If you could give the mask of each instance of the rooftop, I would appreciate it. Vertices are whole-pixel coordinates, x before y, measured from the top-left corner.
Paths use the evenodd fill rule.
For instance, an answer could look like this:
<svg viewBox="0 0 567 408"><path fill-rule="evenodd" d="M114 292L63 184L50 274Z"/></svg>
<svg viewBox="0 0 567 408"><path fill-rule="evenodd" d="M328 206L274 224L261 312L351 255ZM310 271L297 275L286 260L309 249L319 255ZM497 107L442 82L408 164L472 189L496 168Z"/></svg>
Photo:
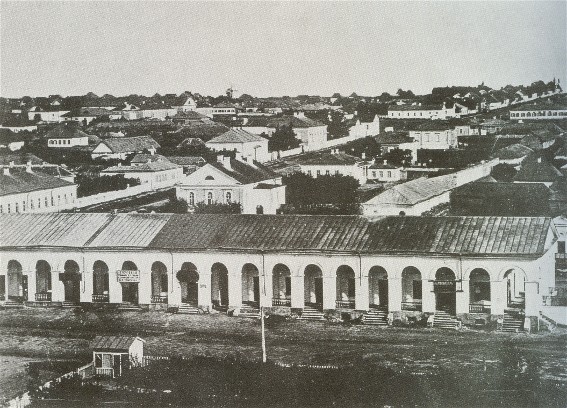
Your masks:
<svg viewBox="0 0 567 408"><path fill-rule="evenodd" d="M228 169L219 162L211 162L209 164L236 180L242 184L246 184L255 183L267 180L275 179L281 177L281 175L254 160L253 165L234 159L230 159L230 169Z"/></svg>
<svg viewBox="0 0 567 408"><path fill-rule="evenodd" d="M224 133L208 141L207 143L219 144L232 143L242 143L261 142L265 142L268 140L260 136L248 132L248 131L241 129L230 129Z"/></svg>
<svg viewBox="0 0 567 408"><path fill-rule="evenodd" d="M91 348L94 350L119 350L128 351L131 345L137 340L144 341L138 337L128 336L96 336L91 343Z"/></svg>
<svg viewBox="0 0 567 408"><path fill-rule="evenodd" d="M150 136L138 136L132 137L109 138L100 142L105 145L114 153L120 153L141 152L146 149L155 149L160 147L158 143Z"/></svg>
<svg viewBox="0 0 567 408"><path fill-rule="evenodd" d="M44 136L48 139L62 139L83 138L85 137L90 138L97 137L89 135L78 128L76 124L72 123L68 123L64 124L61 124L52 129Z"/></svg>
<svg viewBox="0 0 567 408"><path fill-rule="evenodd" d="M293 160L294 163L305 166L313 165L317 166L321 165L322 166L326 165L335 166L351 166L356 164L362 162L362 159L345 153L313 152L314 153L309 153L298 156Z"/></svg>
<svg viewBox="0 0 567 408"><path fill-rule="evenodd" d="M520 169L516 174L513 181L530 182L555 182L558 178L563 177L563 174L549 162L544 158L537 155L533 155L528 157L523 161Z"/></svg>
<svg viewBox="0 0 567 408"><path fill-rule="evenodd" d="M217 214L64 214L0 214L0 242L3 248L44 246L53 247L74 247L93 249L122 247L135 249L144 248L159 250L181 249L186 250L219 250L346 252L373 254L413 254L424 253L470 255L524 256L540 256L545 252L551 219L542 217L384 217L373 221L357 216L241 215Z"/></svg>
<svg viewBox="0 0 567 408"><path fill-rule="evenodd" d="M27 172L25 168L18 167L20 168L9 168L9 175L5 175L4 172L0 173L0 196L4 196L9 195L56 188L75 185L73 183L43 172L39 169L40 171Z"/></svg>
<svg viewBox="0 0 567 408"><path fill-rule="evenodd" d="M498 150L491 156L494 158L498 158L504 160L509 160L521 158L529 155L533 153L532 149L522 144L514 144L509 146L508 146Z"/></svg>
<svg viewBox="0 0 567 408"><path fill-rule="evenodd" d="M113 166L105 169L100 172L102 173L128 173L151 172L157 172L171 170L181 167L166 159L158 161L148 162L142 164L131 166Z"/></svg>
<svg viewBox="0 0 567 408"><path fill-rule="evenodd" d="M415 140L409 136L407 132L385 132L373 137L378 144L394 144L411 143Z"/></svg>

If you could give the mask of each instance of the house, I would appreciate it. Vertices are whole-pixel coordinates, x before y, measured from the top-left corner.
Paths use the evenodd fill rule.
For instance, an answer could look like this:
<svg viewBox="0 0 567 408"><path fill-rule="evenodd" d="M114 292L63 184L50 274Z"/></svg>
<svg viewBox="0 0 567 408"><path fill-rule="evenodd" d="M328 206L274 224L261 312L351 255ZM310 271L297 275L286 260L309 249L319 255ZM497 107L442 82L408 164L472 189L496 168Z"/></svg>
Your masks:
<svg viewBox="0 0 567 408"><path fill-rule="evenodd" d="M550 189L544 185L539 183L482 182L481 180L458 187L450 192L451 215L481 216L551 216L549 201L551 194Z"/></svg>
<svg viewBox="0 0 567 408"><path fill-rule="evenodd" d="M363 214L369 216L404 215L420 215L442 204L448 204L450 200L450 191L460 186L480 179L489 175L493 166L498 163L497 159L492 161L473 166L451 174L428 178L419 178L398 184L370 199L362 204Z"/></svg>
<svg viewBox="0 0 567 408"><path fill-rule="evenodd" d="M208 117L197 112L191 110L189 111L180 111L174 115L169 118L173 123L180 125L187 125L193 123L210 123L211 119Z"/></svg>
<svg viewBox="0 0 567 408"><path fill-rule="evenodd" d="M69 110L63 110L56 106L51 106L47 108L43 108L39 106L35 106L30 108L27 114L30 121L39 121L51 123L58 123L64 121L63 115L69 112Z"/></svg>
<svg viewBox="0 0 567 408"><path fill-rule="evenodd" d="M212 122L191 122L187 123L177 130L170 133L176 140L183 138L201 139L203 141L207 141L212 139L227 132L230 128L222 124L211 121Z"/></svg>
<svg viewBox="0 0 567 408"><path fill-rule="evenodd" d="M217 162L206 164L187 176L176 188L176 198L185 200L191 208L200 203L212 204L217 203L227 204L232 203L240 203L243 214L275 214L281 205L285 204L285 188L282 184L281 176L254 160L233 159L225 156L218 156Z"/></svg>
<svg viewBox="0 0 567 408"><path fill-rule="evenodd" d="M68 123L59 125L47 133L45 137L47 140L47 146L51 148L73 148L79 146L88 146L90 141L97 143L100 140L97 136L89 135L79 129L75 123Z"/></svg>
<svg viewBox="0 0 567 408"><path fill-rule="evenodd" d="M408 132L386 132L374 137L374 138L380 146L382 156L383 155L395 149L408 150L412 150L412 155L415 159L417 156L417 144L414 139L410 137Z"/></svg>
<svg viewBox="0 0 567 408"><path fill-rule="evenodd" d="M504 163L509 164L518 168L525 158L532 154L533 154L534 150L522 144L516 143L500 149L490 156L493 158L499 159L500 163Z"/></svg>
<svg viewBox="0 0 567 408"><path fill-rule="evenodd" d="M376 163L369 166L367 170L367 180L371 180L381 182L396 182L406 178L406 174L403 167L399 167L388 163L386 159L381 163Z"/></svg>
<svg viewBox="0 0 567 408"><path fill-rule="evenodd" d="M244 307L257 311L261 307L268 313L291 315L292 310L323 319L324 313L345 314L354 319L381 310L397 322L420 321L443 311L463 323L473 325L479 319L512 321L519 329L537 330L540 314L547 316L550 310L546 303L550 289L557 287L555 268L557 258L563 255L550 217L477 217L473 216L435 217L390 216L372 220L358 216L245 215L225 214L138 214L68 213L64 214L0 214L0 286L2 298L32 306L54 306L76 296L85 304L118 306L124 301L134 302L140 307L162 309L199 306L202 310L237 311ZM565 306L556 311L562 325L567 323ZM135 355L128 342L119 351ZM113 348L104 345L96 349L103 354Z"/></svg>
<svg viewBox="0 0 567 408"><path fill-rule="evenodd" d="M409 135L417 144L417 149L425 149L446 150L458 147L458 141L456 132L454 132L453 127L449 122L439 121L430 121L419 124L414 130L410 130Z"/></svg>
<svg viewBox="0 0 567 408"><path fill-rule="evenodd" d="M519 121L530 120L562 120L567 119L567 105L563 104L547 103L542 102L539 103L521 106L510 110L510 119Z"/></svg>
<svg viewBox="0 0 567 408"><path fill-rule="evenodd" d="M143 115L139 107L129 103L125 102L125 103L118 107L113 110L113 114L119 114L126 120L133 120L142 119Z"/></svg>
<svg viewBox="0 0 567 408"><path fill-rule="evenodd" d="M370 122L361 122L360 118L354 120L354 123L349 126L349 134L348 136L356 139L371 136L377 136L380 132L380 121L378 115L375 115L374 119Z"/></svg>
<svg viewBox="0 0 567 408"><path fill-rule="evenodd" d="M114 378L119 377L129 369L143 364L144 350L144 340L138 337L124 336L96 336L92 342L91 347L93 351L93 366L95 375Z"/></svg>
<svg viewBox="0 0 567 408"><path fill-rule="evenodd" d="M82 107L81 109L75 110L70 111L62 115L63 121L73 121L78 122L83 125L89 125L94 119L99 118L107 118L107 120L117 120L122 118L121 114L114 111L99 107Z"/></svg>
<svg viewBox="0 0 567 408"><path fill-rule="evenodd" d="M151 136L137 136L135 137L129 137L109 138L101 141L93 150L91 154L93 159L99 158L116 159L125 160L128 155L147 152L151 154L155 153L160 146Z"/></svg>
<svg viewBox="0 0 567 408"><path fill-rule="evenodd" d="M25 213L48 212L57 212L74 208L74 203L77 197L77 185L61 176L55 176L43 171L41 167L32 166L31 160L24 166L17 166L13 164L3 167L0 177L0 213Z"/></svg>
<svg viewBox="0 0 567 408"><path fill-rule="evenodd" d="M444 102L442 105L423 105L419 104L405 105L390 105L388 108L388 118L405 119L443 119L459 117L461 116L455 112L455 106L448 108Z"/></svg>
<svg viewBox="0 0 567 408"><path fill-rule="evenodd" d="M509 124L509 122L499 119L488 119L478 125L480 126L481 134L495 134L499 132L502 128Z"/></svg>
<svg viewBox="0 0 567 408"><path fill-rule="evenodd" d="M514 182L531 183L541 183L548 187L549 187L560 178L564 177L562 173L544 158L538 155L531 155L523 161L519 170L514 177Z"/></svg>
<svg viewBox="0 0 567 408"><path fill-rule="evenodd" d="M206 160L202 157L198 156L168 156L167 159L171 162L182 167L183 169L183 173L186 175L190 174L206 164Z"/></svg>
<svg viewBox="0 0 567 408"><path fill-rule="evenodd" d="M258 135L253 134L241 129L231 129L205 143L207 147L215 151L235 151L243 157L251 159L260 162L265 162L271 160L271 156L268 151L268 139Z"/></svg>
<svg viewBox="0 0 567 408"><path fill-rule="evenodd" d="M162 104L152 103L147 103L140 106L140 110L141 118L146 119L155 119L163 121L178 114L178 110L176 108Z"/></svg>
<svg viewBox="0 0 567 408"><path fill-rule="evenodd" d="M189 96L184 96L186 97L180 97L179 104L172 105L172 108L176 109L179 112L187 112L194 111L197 109L197 105L193 97Z"/></svg>
<svg viewBox="0 0 567 408"><path fill-rule="evenodd" d="M146 163L139 163L129 166L124 166L120 163L116 166L109 167L100 172L101 176L107 176L124 175L125 178L138 179L141 185L148 184L151 189L156 189L170 187L181 181L184 177L183 168L163 158L164 159L153 161L149 158Z"/></svg>
<svg viewBox="0 0 567 408"><path fill-rule="evenodd" d="M362 159L339 151L339 149L332 149L331 152L324 151L320 152L311 152L300 155L293 159L293 163L299 167L300 171L315 178L325 175L338 175L354 177L361 185L366 183L367 179L367 173L368 163Z"/></svg>

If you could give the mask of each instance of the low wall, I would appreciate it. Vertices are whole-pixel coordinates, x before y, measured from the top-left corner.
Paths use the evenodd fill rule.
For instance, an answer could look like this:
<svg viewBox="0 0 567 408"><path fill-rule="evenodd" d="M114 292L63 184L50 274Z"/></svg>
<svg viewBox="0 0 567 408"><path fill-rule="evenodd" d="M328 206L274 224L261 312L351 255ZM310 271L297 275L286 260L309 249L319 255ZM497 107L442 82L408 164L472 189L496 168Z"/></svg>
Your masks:
<svg viewBox="0 0 567 408"><path fill-rule="evenodd" d="M81 208L106 202L112 201L118 199L134 196L146 192L153 191L152 187L148 183L140 185L134 186L123 190L111 191L88 196L82 197L75 200L75 208Z"/></svg>
<svg viewBox="0 0 567 408"><path fill-rule="evenodd" d="M544 316L549 318L555 321L558 325L567 326L567 306L543 306L541 311Z"/></svg>

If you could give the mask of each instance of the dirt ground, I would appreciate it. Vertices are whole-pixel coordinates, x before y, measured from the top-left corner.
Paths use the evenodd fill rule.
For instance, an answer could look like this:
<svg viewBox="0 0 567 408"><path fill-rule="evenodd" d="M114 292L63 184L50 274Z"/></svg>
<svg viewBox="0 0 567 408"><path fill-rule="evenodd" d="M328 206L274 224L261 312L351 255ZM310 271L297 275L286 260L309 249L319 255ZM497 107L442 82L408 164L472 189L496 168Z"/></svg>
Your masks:
<svg viewBox="0 0 567 408"><path fill-rule="evenodd" d="M525 392L530 393L544 392L549 397L544 406L566 406L553 401L567 401L567 332L563 330L542 334L515 334L473 331L447 331L435 329L382 328L370 326L298 321L292 320L276 322L267 318L266 341L269 360L292 364L374 365L425 378L440 376L457 384L468 383L485 393ZM94 312L78 313L68 309L20 309L0 311L0 356L78 360L89 361L89 342L96 334L116 334L137 335L146 340L146 354L168 356L211 356L220 358L228 356L251 360L261 359L259 320L215 315L178 315L161 312ZM1 370L18 376L17 371L9 366ZM3 377L12 378L6 372Z"/></svg>

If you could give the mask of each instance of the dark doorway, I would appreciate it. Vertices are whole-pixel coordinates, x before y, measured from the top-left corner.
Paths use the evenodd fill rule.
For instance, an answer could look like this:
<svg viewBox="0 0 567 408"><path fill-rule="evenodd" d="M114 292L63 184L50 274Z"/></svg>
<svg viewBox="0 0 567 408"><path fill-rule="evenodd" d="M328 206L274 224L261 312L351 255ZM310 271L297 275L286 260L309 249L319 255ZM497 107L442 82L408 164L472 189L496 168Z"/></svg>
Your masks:
<svg viewBox="0 0 567 408"><path fill-rule="evenodd" d="M322 277L317 277L314 279L315 293L315 302L318 306L322 306L323 302L323 281Z"/></svg>
<svg viewBox="0 0 567 408"><path fill-rule="evenodd" d="M134 304L138 305L138 283L128 282L123 282L122 284L121 282L122 288L122 301L125 302Z"/></svg>
<svg viewBox="0 0 567 408"><path fill-rule="evenodd" d="M387 279L379 279L378 282L379 305L379 306L383 307L387 307L388 305L388 283Z"/></svg>
<svg viewBox="0 0 567 408"><path fill-rule="evenodd" d="M253 277L253 291L254 301L255 303L259 303L260 297L259 276L254 276L256 277Z"/></svg>

